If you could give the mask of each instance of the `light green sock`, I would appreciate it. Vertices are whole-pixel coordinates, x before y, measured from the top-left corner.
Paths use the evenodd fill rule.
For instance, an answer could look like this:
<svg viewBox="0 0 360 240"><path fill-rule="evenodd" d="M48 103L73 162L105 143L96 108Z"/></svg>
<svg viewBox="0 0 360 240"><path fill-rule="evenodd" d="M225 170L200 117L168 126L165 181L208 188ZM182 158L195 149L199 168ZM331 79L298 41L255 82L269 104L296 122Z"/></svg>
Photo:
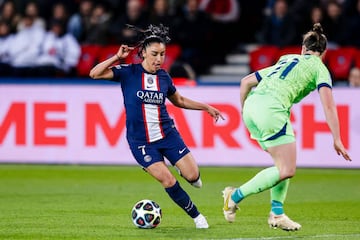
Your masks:
<svg viewBox="0 0 360 240"><path fill-rule="evenodd" d="M284 202L286 198L288 188L289 186L290 180L289 178L284 180L283 180L273 187L272 187L270 191L271 195L271 211L275 214L279 215L284 213L283 206Z"/></svg>
<svg viewBox="0 0 360 240"><path fill-rule="evenodd" d="M258 173L251 179L240 187L240 190L244 197L246 197L253 194L261 192L270 188L274 186L279 182L280 178L280 174L278 169L275 165L274 167L270 167L263 170Z"/></svg>
<svg viewBox="0 0 360 240"><path fill-rule="evenodd" d="M289 186L290 180L289 178L283 180L273 187L272 187L270 191L271 195L271 200L273 201L277 201L283 203L284 203L285 200L287 195L287 191Z"/></svg>

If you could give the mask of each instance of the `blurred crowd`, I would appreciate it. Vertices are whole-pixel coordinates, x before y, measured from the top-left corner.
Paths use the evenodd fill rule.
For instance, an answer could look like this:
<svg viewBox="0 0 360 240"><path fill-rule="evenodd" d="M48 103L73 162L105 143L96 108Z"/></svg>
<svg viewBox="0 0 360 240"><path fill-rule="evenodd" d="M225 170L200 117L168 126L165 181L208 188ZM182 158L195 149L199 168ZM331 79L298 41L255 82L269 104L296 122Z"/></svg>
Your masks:
<svg viewBox="0 0 360 240"><path fill-rule="evenodd" d="M199 74L206 73L212 64L225 62L225 55L242 44L252 43L263 44L271 44L280 47L301 44L301 36L316 22L322 23L331 46L350 46L360 47L360 0L314 0L310 1L296 0L267 0L257 1L235 0L104 0L63 0L59 1L39 0L35 1L13 0L0 0L0 76L67 76L76 76L76 67L81 54L81 46L86 44L107 45L127 44L135 45L139 38L125 26L129 24L145 29L149 24L157 24L162 23L170 28L171 43L180 45L182 50L178 60L188 64Z"/></svg>
<svg viewBox="0 0 360 240"><path fill-rule="evenodd" d="M339 45L344 46L344 45L360 47L360 32L354 29L360 29L360 0L319 0L309 1L295 0L291 1L281 0L270 0L265 10L265 18L262 26L257 35L257 41L261 43L267 43L282 47L283 46L292 45L301 43L301 35L310 29L314 23L321 22L331 47Z"/></svg>

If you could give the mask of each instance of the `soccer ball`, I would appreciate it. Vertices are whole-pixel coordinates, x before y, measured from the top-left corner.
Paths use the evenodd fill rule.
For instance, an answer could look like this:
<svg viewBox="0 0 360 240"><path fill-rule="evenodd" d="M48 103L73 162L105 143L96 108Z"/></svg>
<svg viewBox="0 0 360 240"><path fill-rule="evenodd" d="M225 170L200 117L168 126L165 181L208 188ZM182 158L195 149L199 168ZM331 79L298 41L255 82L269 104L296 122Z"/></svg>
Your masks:
<svg viewBox="0 0 360 240"><path fill-rule="evenodd" d="M137 202L132 209L131 216L132 214L132 220L135 226L146 229L153 228L157 227L160 223L162 218L162 212L160 207L157 203L152 200L145 199Z"/></svg>

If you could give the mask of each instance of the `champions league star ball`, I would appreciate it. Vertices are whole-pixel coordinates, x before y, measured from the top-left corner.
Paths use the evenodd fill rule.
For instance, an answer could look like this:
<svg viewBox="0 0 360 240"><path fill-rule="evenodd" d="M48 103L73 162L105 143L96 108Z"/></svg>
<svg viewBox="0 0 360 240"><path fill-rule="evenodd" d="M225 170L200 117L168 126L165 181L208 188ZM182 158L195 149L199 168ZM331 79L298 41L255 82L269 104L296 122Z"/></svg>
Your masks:
<svg viewBox="0 0 360 240"><path fill-rule="evenodd" d="M136 226L140 228L148 229L157 227L160 223L162 218L162 214L160 206L155 202L151 200L145 199L137 202L132 209L131 216L132 214L132 220L135 226Z"/></svg>

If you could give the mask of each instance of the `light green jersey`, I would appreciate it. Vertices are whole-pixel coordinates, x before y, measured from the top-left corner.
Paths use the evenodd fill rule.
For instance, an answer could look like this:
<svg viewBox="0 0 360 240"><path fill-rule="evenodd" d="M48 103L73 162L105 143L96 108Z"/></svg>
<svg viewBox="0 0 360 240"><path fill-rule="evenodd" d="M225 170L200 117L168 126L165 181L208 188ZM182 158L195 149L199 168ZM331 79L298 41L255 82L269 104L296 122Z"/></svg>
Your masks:
<svg viewBox="0 0 360 240"><path fill-rule="evenodd" d="M312 91L323 86L332 87L332 82L330 74L327 68L318 56L306 54L307 55L289 54L281 57L278 62L274 65L256 72L256 76L260 82L252 93L259 94L270 94L276 98L288 109L295 103L297 103L310 93Z"/></svg>

